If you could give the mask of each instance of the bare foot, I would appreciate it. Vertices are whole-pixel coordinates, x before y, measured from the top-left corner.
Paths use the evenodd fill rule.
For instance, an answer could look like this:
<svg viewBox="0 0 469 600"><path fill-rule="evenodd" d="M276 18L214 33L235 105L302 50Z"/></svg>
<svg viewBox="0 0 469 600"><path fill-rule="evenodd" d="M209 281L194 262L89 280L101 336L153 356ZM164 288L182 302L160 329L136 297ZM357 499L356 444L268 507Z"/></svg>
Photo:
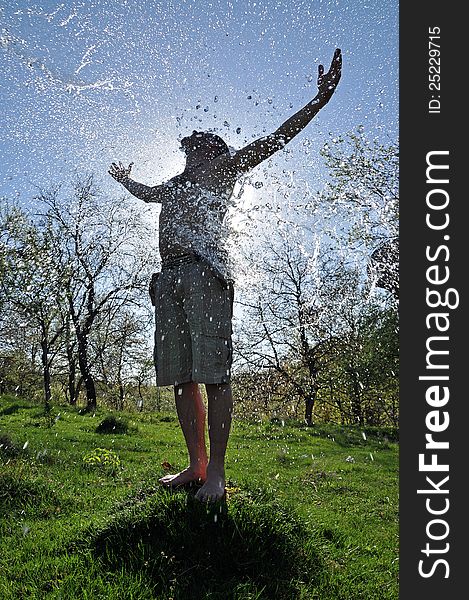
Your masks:
<svg viewBox="0 0 469 600"><path fill-rule="evenodd" d="M202 487L195 496L196 499L202 502L215 502L223 498L225 494L225 479L224 475L216 474L209 474L206 481Z"/></svg>
<svg viewBox="0 0 469 600"><path fill-rule="evenodd" d="M176 474L167 475L159 479L160 483L167 487L176 487L185 485L190 483L199 481L204 483L206 476L205 472L202 470L197 471L189 467Z"/></svg>

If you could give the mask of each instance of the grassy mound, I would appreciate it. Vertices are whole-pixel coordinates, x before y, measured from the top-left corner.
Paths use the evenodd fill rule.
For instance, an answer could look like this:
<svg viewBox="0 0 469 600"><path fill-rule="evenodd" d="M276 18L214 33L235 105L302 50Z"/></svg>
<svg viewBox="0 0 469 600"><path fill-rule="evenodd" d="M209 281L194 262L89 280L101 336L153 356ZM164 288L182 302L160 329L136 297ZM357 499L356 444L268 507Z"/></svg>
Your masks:
<svg viewBox="0 0 469 600"><path fill-rule="evenodd" d="M2 469L0 472L0 512L3 514L11 514L12 511L21 510L28 512L32 512L43 517L53 514L57 511L61 504L60 500L54 490L45 482L38 479L31 478L20 472L6 472Z"/></svg>
<svg viewBox="0 0 469 600"><path fill-rule="evenodd" d="M13 458L21 454L22 448L15 442L13 440L9 434L0 431L0 456L7 458Z"/></svg>
<svg viewBox="0 0 469 600"><path fill-rule="evenodd" d="M113 520L101 530L92 534L92 548L106 570L119 571L123 568L135 573L144 573L154 587L153 592L157 598L197 599L201 598L222 599L274 598L289 600L301 597L300 586L304 594L305 584L310 590L324 575L324 568L316 553L313 540L292 508L284 506L263 492L236 492L227 502L207 507L184 492L174 493L158 488L147 495L142 492L119 507Z"/></svg>
<svg viewBox="0 0 469 600"><path fill-rule="evenodd" d="M128 433L129 429L128 423L124 420L113 415L111 415L104 418L99 424L96 428L96 433L105 434L124 434Z"/></svg>

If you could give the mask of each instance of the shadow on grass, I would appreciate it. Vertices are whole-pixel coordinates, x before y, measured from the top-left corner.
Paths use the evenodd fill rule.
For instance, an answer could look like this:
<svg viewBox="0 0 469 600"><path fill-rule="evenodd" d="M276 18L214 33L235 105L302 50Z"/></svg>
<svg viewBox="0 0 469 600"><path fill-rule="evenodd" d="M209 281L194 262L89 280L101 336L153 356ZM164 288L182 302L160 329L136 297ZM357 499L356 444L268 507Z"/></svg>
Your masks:
<svg viewBox="0 0 469 600"><path fill-rule="evenodd" d="M178 599L262 599L277 598L281 600L310 597L308 593L325 577L324 567L316 552L311 536L291 507L284 506L263 492L236 491L226 502L206 506L195 500L191 492L172 492L156 487L148 496L143 491L118 507L114 518L102 530L91 532L91 548L105 570L120 571L124 568L141 574L154 585L154 597Z"/></svg>
<svg viewBox="0 0 469 600"><path fill-rule="evenodd" d="M13 440L9 434L0 431L0 458L14 458L20 455L23 449Z"/></svg>
<svg viewBox="0 0 469 600"><path fill-rule="evenodd" d="M352 425L343 426L324 424L319 424L307 429L308 433L313 437L319 437L333 439L334 442L343 447L349 448L355 446L359 446L374 447L384 449L389 448L389 443L397 443L399 440L399 429L392 427L364 426Z"/></svg>
<svg viewBox="0 0 469 600"><path fill-rule="evenodd" d="M0 409L0 416L6 416L14 414L21 410L31 409L38 408L35 406L31 406L30 404L22 403L15 403L2 409Z"/></svg>

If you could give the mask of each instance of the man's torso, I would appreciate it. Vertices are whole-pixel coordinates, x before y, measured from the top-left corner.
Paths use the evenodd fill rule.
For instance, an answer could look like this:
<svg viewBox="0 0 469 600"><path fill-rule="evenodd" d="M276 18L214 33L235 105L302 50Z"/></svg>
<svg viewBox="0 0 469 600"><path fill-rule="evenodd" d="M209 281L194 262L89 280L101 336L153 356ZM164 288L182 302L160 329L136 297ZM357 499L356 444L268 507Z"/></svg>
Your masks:
<svg viewBox="0 0 469 600"><path fill-rule="evenodd" d="M228 207L228 201L232 194L237 177L230 167L229 158L225 161L215 160L178 175L163 185L160 194L163 200L159 221L159 242L160 252L163 263L170 261L185 254L196 254L211 264L219 268L221 263L226 262L223 240L224 236L223 223Z"/></svg>

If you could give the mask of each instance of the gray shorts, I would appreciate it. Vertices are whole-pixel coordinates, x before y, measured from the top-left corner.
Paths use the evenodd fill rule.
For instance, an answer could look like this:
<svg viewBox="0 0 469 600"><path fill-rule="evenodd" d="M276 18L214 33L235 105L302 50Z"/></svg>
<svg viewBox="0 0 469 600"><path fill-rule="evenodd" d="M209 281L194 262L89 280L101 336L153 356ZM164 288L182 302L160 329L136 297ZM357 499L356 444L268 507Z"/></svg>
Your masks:
<svg viewBox="0 0 469 600"><path fill-rule="evenodd" d="M154 355L158 386L178 385L189 382L212 384L228 383L230 381L232 358L232 341L233 287L225 285L216 277L208 266L200 261L164 269L153 283L156 322Z"/></svg>

